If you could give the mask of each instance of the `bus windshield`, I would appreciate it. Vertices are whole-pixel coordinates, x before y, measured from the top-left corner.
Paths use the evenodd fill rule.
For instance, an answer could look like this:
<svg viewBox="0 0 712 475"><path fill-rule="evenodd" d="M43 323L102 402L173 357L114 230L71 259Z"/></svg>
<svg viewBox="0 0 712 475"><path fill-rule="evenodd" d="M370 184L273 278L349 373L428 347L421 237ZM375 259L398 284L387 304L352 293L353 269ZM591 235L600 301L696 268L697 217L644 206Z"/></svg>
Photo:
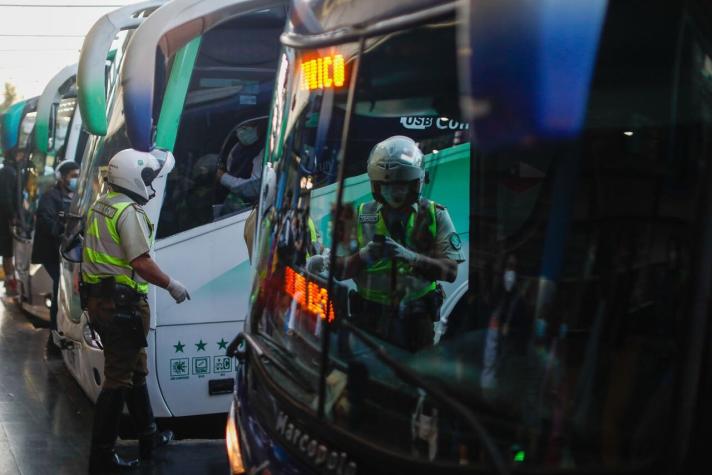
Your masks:
<svg viewBox="0 0 712 475"><path fill-rule="evenodd" d="M277 173L274 203L265 203L258 269L264 271L255 288L252 329L261 338L273 358L267 371L303 405L317 411L324 327L348 319L402 363L421 370L421 358L430 359L440 319L445 319L467 288L470 127L461 120L458 105L454 20L450 18L410 30L365 40L360 58L358 42L317 50L285 50L281 61L266 159ZM389 448L410 455L410 440L395 438L392 430L408 432L415 407L421 407L425 418L431 409L426 393L396 377L364 343L342 331L332 333L325 409L329 419ZM410 203L396 212L382 200L388 184L371 179L366 167L375 146L390 141L411 145L410 153L422 156L414 168L421 178L407 183ZM425 268L402 260L385 247L412 247L429 262ZM366 247L374 248L372 268L352 265ZM339 231L334 231L339 184L344 188ZM378 244L379 220L385 220L386 245ZM355 385L363 385L362 399L346 397ZM331 300L326 292L330 271L336 279ZM349 88L354 90L351 116L347 118ZM362 412L363 422L353 426L354 414ZM448 269L447 276L433 278L442 268ZM368 413L373 404L385 412ZM337 182L342 161L344 181ZM407 176L391 180L397 187Z"/></svg>
<svg viewBox="0 0 712 475"><path fill-rule="evenodd" d="M616 471L655 467L666 455L672 432L675 383L679 377L694 301L688 298L700 256L699 237L706 222L704 190L709 182L712 105L712 55L709 26L679 7L680 22L670 20L663 2L653 2L657 13L640 24L641 34L631 34L629 24L640 13L626 2L610 2L598 46L582 137L565 144L526 142L504 150L482 152L461 119L458 104L455 19L446 18L408 30L318 50L283 49L265 158L274 174L264 177L254 285L248 330L266 354L254 363L304 412L378 450L447 468L491 463L485 447L493 445L507 463L538 469ZM433 387L458 401L481 421L485 434L436 396ZM427 383L418 384L385 360L383 354Z"/></svg>

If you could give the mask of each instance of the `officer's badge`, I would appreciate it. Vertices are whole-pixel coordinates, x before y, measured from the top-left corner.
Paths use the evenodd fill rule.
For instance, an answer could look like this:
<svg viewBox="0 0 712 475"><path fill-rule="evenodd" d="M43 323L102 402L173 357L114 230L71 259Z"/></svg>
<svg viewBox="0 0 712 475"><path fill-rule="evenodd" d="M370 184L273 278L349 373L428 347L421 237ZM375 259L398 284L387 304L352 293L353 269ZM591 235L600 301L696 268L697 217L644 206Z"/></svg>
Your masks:
<svg viewBox="0 0 712 475"><path fill-rule="evenodd" d="M359 217L359 221L362 223L373 224L377 222L378 220L378 215L376 214L361 214Z"/></svg>
<svg viewBox="0 0 712 475"><path fill-rule="evenodd" d="M459 251L462 247L462 244L461 239L457 233L454 232L450 234L449 241L452 248Z"/></svg>

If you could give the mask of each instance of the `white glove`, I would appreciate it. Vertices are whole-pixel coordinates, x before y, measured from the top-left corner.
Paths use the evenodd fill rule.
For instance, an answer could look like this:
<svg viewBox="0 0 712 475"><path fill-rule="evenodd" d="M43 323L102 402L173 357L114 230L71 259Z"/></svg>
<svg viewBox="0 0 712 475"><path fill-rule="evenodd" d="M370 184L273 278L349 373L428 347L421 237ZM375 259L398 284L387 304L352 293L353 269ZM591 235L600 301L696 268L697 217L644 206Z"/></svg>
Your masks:
<svg viewBox="0 0 712 475"><path fill-rule="evenodd" d="M407 248L395 241L391 238L387 236L385 239L384 245L386 252L389 256L397 258L402 260L411 265L415 265L419 259L419 255L415 252Z"/></svg>
<svg viewBox="0 0 712 475"><path fill-rule="evenodd" d="M323 272L327 269L328 263L327 256L318 254L317 254L308 258L306 262L306 269L311 273L318 274Z"/></svg>
<svg viewBox="0 0 712 475"><path fill-rule="evenodd" d="M361 261L369 265L373 263L382 257L383 253L383 246L381 243L377 243L373 241L371 241L359 250L359 256Z"/></svg>
<svg viewBox="0 0 712 475"><path fill-rule="evenodd" d="M179 304L186 300L186 298L190 301L190 296L186 288L178 281L171 278L166 289L178 304Z"/></svg>

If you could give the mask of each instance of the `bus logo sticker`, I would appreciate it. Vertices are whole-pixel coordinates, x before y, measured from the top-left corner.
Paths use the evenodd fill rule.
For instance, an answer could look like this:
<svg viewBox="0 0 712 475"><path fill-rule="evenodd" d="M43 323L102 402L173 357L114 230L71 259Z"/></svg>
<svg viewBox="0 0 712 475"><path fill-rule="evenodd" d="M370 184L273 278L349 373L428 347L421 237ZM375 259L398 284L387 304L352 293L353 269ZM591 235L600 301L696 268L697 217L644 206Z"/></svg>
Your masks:
<svg viewBox="0 0 712 475"><path fill-rule="evenodd" d="M469 130L469 124L450 119L446 117L429 117L407 116L400 118L400 122L403 127L410 130L424 130L429 129L434 126L440 130L449 130L453 131L460 130Z"/></svg>
<svg viewBox="0 0 712 475"><path fill-rule="evenodd" d="M189 358L177 358L170 360L170 372L171 380L182 379L188 379L189 375Z"/></svg>
<svg viewBox="0 0 712 475"><path fill-rule="evenodd" d="M433 117L401 117L400 122L403 127L410 130L423 130L427 129L431 127L433 123Z"/></svg>
<svg viewBox="0 0 712 475"><path fill-rule="evenodd" d="M210 362L209 357L193 357L192 360L192 375L204 376L210 372Z"/></svg>
<svg viewBox="0 0 712 475"><path fill-rule="evenodd" d="M213 373L224 373L232 371L232 358L225 356L214 356L213 359Z"/></svg>
<svg viewBox="0 0 712 475"><path fill-rule="evenodd" d="M343 475L355 475L359 472L356 462L352 460L350 454L330 447L301 428L296 424L291 422L288 415L280 411L277 417L275 428L277 433L296 449L306 456L310 463L315 466L320 473L333 473Z"/></svg>

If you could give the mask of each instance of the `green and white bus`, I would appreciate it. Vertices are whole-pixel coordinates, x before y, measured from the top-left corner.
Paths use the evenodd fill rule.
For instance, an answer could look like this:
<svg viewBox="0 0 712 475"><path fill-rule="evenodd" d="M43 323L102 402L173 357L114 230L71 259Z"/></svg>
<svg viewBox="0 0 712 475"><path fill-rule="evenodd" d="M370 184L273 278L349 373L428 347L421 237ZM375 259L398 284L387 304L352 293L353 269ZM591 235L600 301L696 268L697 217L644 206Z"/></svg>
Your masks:
<svg viewBox="0 0 712 475"><path fill-rule="evenodd" d="M149 288L152 313L148 340L149 368L148 386L156 417L175 417L225 413L228 409L236 370L225 350L232 335L241 329L249 292L234 293L232 286L235 281L249 282L250 273L249 253L242 238L245 222L256 202L260 170L259 159L261 145L259 141L246 148L239 144L237 130L249 126L264 138L279 53L279 36L285 25L286 11L283 1L238 1L228 2L176 0L157 9L132 34L118 69L120 80L116 83L104 135L83 161L77 198L70 212L77 217L76 234L81 230L81 218L102 190L105 166L115 153L128 147L152 152L164 166L153 184L157 195L144 207L155 225L156 238L151 253L163 270L187 285L192 300L178 307L161 289ZM83 389L95 398L102 382L103 353L88 327L87 315L80 310L77 289L79 264L71 259L73 241L69 235L62 266L62 331L73 347L64 356ZM252 196L239 195L216 179L218 168L244 178L255 188ZM83 116L93 114L83 106L88 104L80 85L80 101Z"/></svg>
<svg viewBox="0 0 712 475"><path fill-rule="evenodd" d="M56 182L55 169L60 160L68 159L73 160L83 149L84 141L80 141L81 119L77 108L76 89L76 78L77 64L64 67L49 81L38 100L34 127L29 143L32 151L19 162L19 166L22 171L18 177L18 187L21 191L14 236L15 266L18 284L19 302L24 310L38 317L49 320L49 308L51 303L52 281L43 266L32 262L33 234L36 210L42 193Z"/></svg>

